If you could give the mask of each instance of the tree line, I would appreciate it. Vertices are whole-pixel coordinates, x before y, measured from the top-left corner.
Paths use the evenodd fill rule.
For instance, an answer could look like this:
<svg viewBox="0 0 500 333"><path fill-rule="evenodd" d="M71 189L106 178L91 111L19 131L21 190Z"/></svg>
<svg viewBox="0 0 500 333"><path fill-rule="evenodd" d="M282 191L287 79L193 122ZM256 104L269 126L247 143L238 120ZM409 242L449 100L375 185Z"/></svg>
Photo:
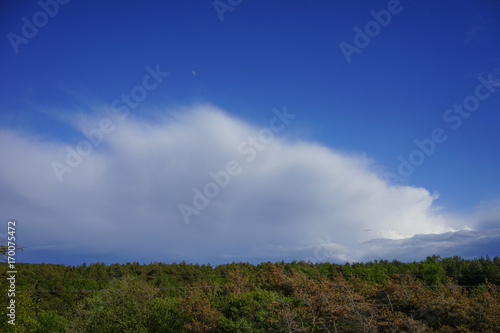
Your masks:
<svg viewBox="0 0 500 333"><path fill-rule="evenodd" d="M78 266L16 263L16 327L7 323L6 308L8 301L7 264L1 264L0 298L4 305L0 310L0 326L4 332L401 332L500 332L500 257L467 260L459 257L447 258L432 256L421 262L404 263L396 260L338 264L331 263L283 262L257 264L235 263L216 266L179 263L168 264L155 262L148 264L131 263L106 265L102 263L85 264Z"/></svg>

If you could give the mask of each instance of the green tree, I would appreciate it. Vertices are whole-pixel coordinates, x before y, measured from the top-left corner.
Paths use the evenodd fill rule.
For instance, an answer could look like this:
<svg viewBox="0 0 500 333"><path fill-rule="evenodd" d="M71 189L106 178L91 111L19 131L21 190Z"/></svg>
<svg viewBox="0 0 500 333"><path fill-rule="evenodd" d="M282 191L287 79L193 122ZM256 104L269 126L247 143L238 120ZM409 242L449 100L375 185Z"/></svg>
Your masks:
<svg viewBox="0 0 500 333"><path fill-rule="evenodd" d="M154 300L157 296L159 292L158 288L153 287L143 280L127 278L112 281L108 290L103 290L98 292L94 295L85 299L77 305L76 312L77 319L76 324L77 328L84 331L95 332L149 332L154 322Z"/></svg>
<svg viewBox="0 0 500 333"><path fill-rule="evenodd" d="M422 263L420 267L419 275L421 276L421 280L428 285L433 285L444 284L446 281L446 272L441 261L439 256L434 255L431 257L427 257L427 260Z"/></svg>

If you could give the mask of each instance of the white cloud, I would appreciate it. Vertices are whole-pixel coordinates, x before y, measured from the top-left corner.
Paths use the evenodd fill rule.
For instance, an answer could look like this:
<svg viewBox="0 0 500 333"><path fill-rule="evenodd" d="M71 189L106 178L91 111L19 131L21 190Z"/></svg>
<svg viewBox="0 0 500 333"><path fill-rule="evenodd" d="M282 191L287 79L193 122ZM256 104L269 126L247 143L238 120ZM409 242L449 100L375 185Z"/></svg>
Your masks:
<svg viewBox="0 0 500 333"><path fill-rule="evenodd" d="M107 261L165 261L180 260L206 262L289 259L305 259L319 253L321 257L337 260L369 259L372 254L403 257L412 253L412 246L407 246L395 252L390 250L420 235L441 234L462 229L462 220L449 218L434 208L433 202L436 198L425 189L407 186L390 186L377 176L373 162L362 156L344 154L312 142L292 142L275 133L275 138L260 150L255 150L255 159L248 161L250 155L241 154L238 147L262 129L209 106L200 106L165 115L155 115L156 122L127 117L123 120L110 116L116 128L103 136L103 143L93 149L72 172L63 175L64 182L59 182L51 166L52 161L64 162L66 153L64 145L5 130L0 131L4 163L0 164L0 205L4 220L15 216L19 221L19 242L27 247L26 257L43 262L43 247L53 249L55 243L62 251L69 247L83 255L90 253ZM193 188L202 189L211 179L208 173L223 171L230 160L237 160L243 172L231 177L229 184L197 215L192 215L190 225L185 224L178 207L181 202L192 206ZM75 117L79 130L97 128L101 118ZM328 251L318 250L318 236L329 239L323 245Z"/></svg>

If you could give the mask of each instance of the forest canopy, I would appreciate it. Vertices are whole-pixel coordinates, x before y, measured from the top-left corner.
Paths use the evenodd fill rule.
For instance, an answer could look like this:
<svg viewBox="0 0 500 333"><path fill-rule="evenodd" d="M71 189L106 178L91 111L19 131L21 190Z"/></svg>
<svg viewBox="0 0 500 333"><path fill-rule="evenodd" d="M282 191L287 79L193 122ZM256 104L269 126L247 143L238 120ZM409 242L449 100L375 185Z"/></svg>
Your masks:
<svg viewBox="0 0 500 333"><path fill-rule="evenodd" d="M166 264L157 262L148 264L133 263L108 265L97 263L72 266L45 264L16 264L16 326L7 324L6 307L2 307L1 325L5 332L271 332L339 332L459 331L490 332L500 330L500 257L466 260L459 257L447 258L432 256L423 261L408 263L386 260L363 263L334 264L330 263L283 262L252 265L248 263L234 263L217 266L180 263ZM7 304L7 284L4 278L1 285L3 304ZM7 275L7 265L2 264L2 277Z"/></svg>

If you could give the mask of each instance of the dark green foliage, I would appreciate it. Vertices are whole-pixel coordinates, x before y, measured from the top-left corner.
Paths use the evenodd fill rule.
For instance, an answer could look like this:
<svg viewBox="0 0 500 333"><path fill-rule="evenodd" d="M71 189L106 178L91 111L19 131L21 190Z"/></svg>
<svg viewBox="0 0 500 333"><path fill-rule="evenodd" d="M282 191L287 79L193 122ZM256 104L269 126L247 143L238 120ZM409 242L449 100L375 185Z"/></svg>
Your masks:
<svg viewBox="0 0 500 333"><path fill-rule="evenodd" d="M273 315L273 304L279 301L279 296L276 292L257 289L253 291L244 293L240 295L229 295L224 301L221 307L222 316L219 321L222 332L268 332L272 327L272 320L275 319Z"/></svg>
<svg viewBox="0 0 500 333"><path fill-rule="evenodd" d="M44 311L44 310L39 312L38 318L38 322L40 327L38 332L43 333L54 333L59 332L63 333L66 332L66 328L68 325L68 320L53 310L48 311Z"/></svg>
<svg viewBox="0 0 500 333"><path fill-rule="evenodd" d="M168 264L158 263L144 264L134 263L106 265L101 263L77 266L16 263L16 327L7 324L6 310L8 286L3 278L0 285L0 300L4 305L0 310L0 327L6 332L279 332L434 331L476 331L483 332L500 331L500 257L466 260L459 257L447 258L432 256L421 262L406 263L384 260L365 263L334 264L330 263L313 264L300 261L261 264L235 263L217 266L180 263ZM6 277L7 265L0 265L0 273Z"/></svg>
<svg viewBox="0 0 500 333"><path fill-rule="evenodd" d="M438 256L427 257L427 260L421 263L420 267L419 276L422 281L429 285L436 285L443 284L446 280L446 272L443 266L442 262Z"/></svg>

